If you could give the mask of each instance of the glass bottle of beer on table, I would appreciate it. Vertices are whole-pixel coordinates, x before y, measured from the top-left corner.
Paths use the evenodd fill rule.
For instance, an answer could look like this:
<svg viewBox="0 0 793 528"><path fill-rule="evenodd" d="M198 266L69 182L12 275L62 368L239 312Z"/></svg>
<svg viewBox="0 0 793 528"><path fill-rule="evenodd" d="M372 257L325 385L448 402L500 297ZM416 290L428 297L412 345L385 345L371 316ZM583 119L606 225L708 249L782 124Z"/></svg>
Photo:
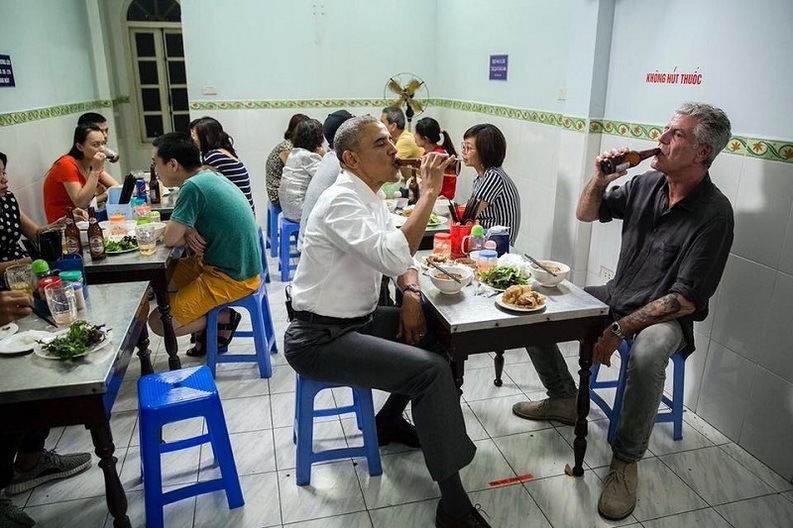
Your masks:
<svg viewBox="0 0 793 528"><path fill-rule="evenodd" d="M102 229L97 220L95 215L95 211L93 207L89 207L89 226L87 235L89 243L89 248L92 261L98 261L106 258L106 250L104 242L104 238Z"/></svg>
<svg viewBox="0 0 793 528"><path fill-rule="evenodd" d="M76 224L73 211L70 207L67 211L66 226L64 233L66 244L66 254L77 254L82 256L83 250L80 234L80 231Z"/></svg>

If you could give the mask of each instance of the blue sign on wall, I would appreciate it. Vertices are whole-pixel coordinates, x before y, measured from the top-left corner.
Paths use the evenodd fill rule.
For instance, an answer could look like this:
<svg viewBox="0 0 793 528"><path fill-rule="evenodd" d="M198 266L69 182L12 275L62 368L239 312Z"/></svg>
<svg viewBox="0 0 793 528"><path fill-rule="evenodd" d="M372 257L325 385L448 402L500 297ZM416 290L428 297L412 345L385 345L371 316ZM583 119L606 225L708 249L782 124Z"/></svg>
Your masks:
<svg viewBox="0 0 793 528"><path fill-rule="evenodd" d="M489 80L507 80L508 64L508 55L490 55Z"/></svg>
<svg viewBox="0 0 793 528"><path fill-rule="evenodd" d="M15 82L12 69L11 60L9 55L0 55L0 87L15 87Z"/></svg>

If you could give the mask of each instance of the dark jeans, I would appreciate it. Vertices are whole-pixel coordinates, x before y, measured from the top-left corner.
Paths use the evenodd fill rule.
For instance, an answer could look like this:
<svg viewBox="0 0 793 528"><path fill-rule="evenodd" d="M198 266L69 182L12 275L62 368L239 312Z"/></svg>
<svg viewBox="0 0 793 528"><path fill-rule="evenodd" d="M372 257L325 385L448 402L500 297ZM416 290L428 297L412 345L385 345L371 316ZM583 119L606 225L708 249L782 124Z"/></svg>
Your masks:
<svg viewBox="0 0 793 528"><path fill-rule="evenodd" d="M369 323L349 326L312 324L294 320L286 331L284 344L286 359L297 372L313 380L377 389L409 397L412 403L413 418L430 475L436 481L445 480L470 463L476 450L466 431L457 389L446 356L436 352L444 350L431 333L415 347L396 341L399 324L400 309L395 307L378 307Z"/></svg>

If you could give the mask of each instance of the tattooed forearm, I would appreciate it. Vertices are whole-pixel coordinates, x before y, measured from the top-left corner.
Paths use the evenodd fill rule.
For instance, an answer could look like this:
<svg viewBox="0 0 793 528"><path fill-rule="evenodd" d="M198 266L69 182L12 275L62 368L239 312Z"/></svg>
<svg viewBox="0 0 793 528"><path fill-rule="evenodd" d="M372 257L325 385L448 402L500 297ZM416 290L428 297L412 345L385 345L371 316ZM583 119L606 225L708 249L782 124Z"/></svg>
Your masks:
<svg viewBox="0 0 793 528"><path fill-rule="evenodd" d="M619 321L623 332L629 335L634 334L645 328L658 323L669 321L694 312L695 306L689 300L677 293L671 293L667 295L649 303L636 311L623 318Z"/></svg>

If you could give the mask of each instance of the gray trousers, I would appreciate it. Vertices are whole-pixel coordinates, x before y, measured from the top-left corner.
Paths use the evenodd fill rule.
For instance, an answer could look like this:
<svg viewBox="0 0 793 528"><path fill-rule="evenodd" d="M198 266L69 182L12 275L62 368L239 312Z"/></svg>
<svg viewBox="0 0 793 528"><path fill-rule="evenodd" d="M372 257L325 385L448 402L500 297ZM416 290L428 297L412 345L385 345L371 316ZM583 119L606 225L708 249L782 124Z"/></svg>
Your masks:
<svg viewBox="0 0 793 528"><path fill-rule="evenodd" d="M438 349L438 342L431 333L416 347L395 341L399 326L400 309L395 307L378 307L369 323L349 326L311 324L296 320L291 323L285 334L284 348L287 361L298 373L314 380L376 389L408 396L411 400L413 418L430 475L436 481L442 481L452 476L472 461L476 448L466 433L459 397L448 362L443 355L425 349Z"/></svg>
<svg viewBox="0 0 793 528"><path fill-rule="evenodd" d="M637 334L632 345L630 359L627 370L628 379L626 384L621 415L612 446L614 456L629 463L640 460L646 452L662 396L666 377L666 370L670 357L681 348L684 342L682 329L675 320L650 326ZM531 360L547 392L548 397L552 399L577 397L576 385L556 344L547 346L526 348Z"/></svg>

